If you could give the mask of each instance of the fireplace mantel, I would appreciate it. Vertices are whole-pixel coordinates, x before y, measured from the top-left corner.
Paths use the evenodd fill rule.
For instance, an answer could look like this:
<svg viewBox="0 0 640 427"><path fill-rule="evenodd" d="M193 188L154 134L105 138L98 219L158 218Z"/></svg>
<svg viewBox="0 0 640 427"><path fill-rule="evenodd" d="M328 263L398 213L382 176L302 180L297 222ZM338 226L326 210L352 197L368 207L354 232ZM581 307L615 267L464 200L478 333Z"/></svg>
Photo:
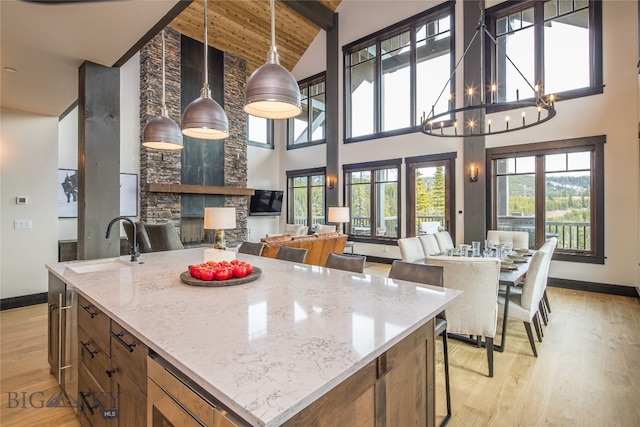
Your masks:
<svg viewBox="0 0 640 427"><path fill-rule="evenodd" d="M155 183L147 183L144 190L148 192L165 193L198 194L202 194L244 196L250 196L254 194L255 190L251 188L245 188L225 186L214 186L200 185L178 184Z"/></svg>

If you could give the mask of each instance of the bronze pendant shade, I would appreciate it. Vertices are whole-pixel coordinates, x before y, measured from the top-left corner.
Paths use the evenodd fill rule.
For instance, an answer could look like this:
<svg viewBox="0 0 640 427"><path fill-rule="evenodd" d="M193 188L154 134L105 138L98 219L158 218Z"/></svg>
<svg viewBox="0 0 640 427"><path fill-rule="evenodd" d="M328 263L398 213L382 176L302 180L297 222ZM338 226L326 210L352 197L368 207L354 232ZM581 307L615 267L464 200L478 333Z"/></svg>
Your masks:
<svg viewBox="0 0 640 427"><path fill-rule="evenodd" d="M275 19L274 0L270 0L271 14L271 47L267 55L266 63L254 71L247 81L245 93L245 102L244 111L252 115L269 119L285 119L298 116L302 112L300 90L296 80L286 69L279 64L279 57L275 43Z"/></svg>
<svg viewBox="0 0 640 427"><path fill-rule="evenodd" d="M203 139L226 139L229 135L229 128L227 115L219 103L211 98L211 93L208 82L208 31L207 12L208 2L204 0L204 83L202 88L200 97L191 102L186 108L183 114L182 121L182 134L192 137Z"/></svg>
<svg viewBox="0 0 640 427"><path fill-rule="evenodd" d="M150 148L165 150L178 150L183 148L183 137L179 127L167 114L165 95L165 46L164 29L162 32L162 100L161 115L153 118L146 124L143 133L143 146Z"/></svg>

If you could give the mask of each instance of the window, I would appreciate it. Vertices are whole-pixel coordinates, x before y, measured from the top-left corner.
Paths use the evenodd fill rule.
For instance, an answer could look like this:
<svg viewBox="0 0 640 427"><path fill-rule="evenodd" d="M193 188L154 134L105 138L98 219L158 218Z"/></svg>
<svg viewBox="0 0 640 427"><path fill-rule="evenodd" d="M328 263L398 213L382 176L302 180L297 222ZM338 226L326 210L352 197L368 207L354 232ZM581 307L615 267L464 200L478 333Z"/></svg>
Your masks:
<svg viewBox="0 0 640 427"><path fill-rule="evenodd" d="M273 149L274 143L273 121L265 118L256 117L252 115L247 115L247 143L250 145Z"/></svg>
<svg viewBox="0 0 640 427"><path fill-rule="evenodd" d="M357 238L387 241L391 239L397 239L400 230L399 217L400 212L399 177L401 159L396 159L388 161L364 163L343 166L345 174L345 206L350 206L351 218L348 227L348 233Z"/></svg>
<svg viewBox="0 0 640 427"><path fill-rule="evenodd" d="M604 205L603 136L571 140L489 149L488 154L492 172L490 229L524 231L530 233L530 247L540 247L549 237L558 237L558 244L554 258L566 260L604 263L604 236L603 223Z"/></svg>
<svg viewBox="0 0 640 427"><path fill-rule="evenodd" d="M287 172L288 186L287 201L288 207L287 211L288 223L311 226L318 224L325 224L325 168L310 169Z"/></svg>
<svg viewBox="0 0 640 427"><path fill-rule="evenodd" d="M343 47L345 72L345 140L349 142L417 131L424 111L431 111L433 102L449 78L453 65L453 40L451 33L454 6L453 2L447 2L416 16ZM449 96L444 96L434 108L439 112L447 111Z"/></svg>
<svg viewBox="0 0 640 427"><path fill-rule="evenodd" d="M326 119L325 80L325 73L321 73L308 79L298 82L300 88L302 111L300 115L294 118L288 120L288 149L317 144L326 143L326 138L325 123Z"/></svg>
<svg viewBox="0 0 640 427"><path fill-rule="evenodd" d="M497 49L491 44L494 61L492 81L497 81L497 93L498 101L514 101L520 99L534 98L534 91L521 76L520 71L529 83L540 86L543 94L553 94L556 99L565 99L602 92L602 6L600 1L578 0L551 0L542 2L529 0L514 5L509 2L490 8L487 12L488 19L497 42ZM507 55L517 67L517 69L507 61Z"/></svg>
<svg viewBox="0 0 640 427"><path fill-rule="evenodd" d="M414 236L424 234L429 234L442 230L447 230L455 239L455 221L453 221L455 209L455 164L456 152L406 158L407 170L408 193L407 202L408 207L407 218L407 236Z"/></svg>

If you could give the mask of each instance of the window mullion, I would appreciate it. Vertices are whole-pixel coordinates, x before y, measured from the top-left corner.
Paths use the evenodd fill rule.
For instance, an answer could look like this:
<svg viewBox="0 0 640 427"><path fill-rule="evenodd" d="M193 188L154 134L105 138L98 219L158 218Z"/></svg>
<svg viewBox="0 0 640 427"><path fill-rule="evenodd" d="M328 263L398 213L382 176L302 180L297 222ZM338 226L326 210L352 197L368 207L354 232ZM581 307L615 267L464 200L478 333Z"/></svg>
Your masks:
<svg viewBox="0 0 640 427"><path fill-rule="evenodd" d="M375 67L374 73L375 75L373 84L374 86L374 134L381 132L381 125L382 93L381 83L382 75L381 44L379 39L376 43L376 48Z"/></svg>
<svg viewBox="0 0 640 427"><path fill-rule="evenodd" d="M546 209L546 188L545 184L546 180L544 155L537 155L535 162L535 233L536 247L541 247L546 240L546 217L545 213Z"/></svg>

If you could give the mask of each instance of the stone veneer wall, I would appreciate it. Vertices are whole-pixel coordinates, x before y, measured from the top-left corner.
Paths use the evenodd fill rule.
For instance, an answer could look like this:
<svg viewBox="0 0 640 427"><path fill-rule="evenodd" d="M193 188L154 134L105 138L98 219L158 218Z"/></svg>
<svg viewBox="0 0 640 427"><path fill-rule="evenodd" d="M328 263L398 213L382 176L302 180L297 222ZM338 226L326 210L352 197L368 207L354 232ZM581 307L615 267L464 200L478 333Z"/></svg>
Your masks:
<svg viewBox="0 0 640 427"><path fill-rule="evenodd" d="M230 137L225 140L224 186L247 188L246 114L243 109L246 80L246 60L224 52L224 80L224 108L229 120ZM181 215L181 194L161 193L150 193L143 190L146 183L181 183L181 151L164 151L149 149L140 145L140 184L141 188L140 209L140 220L147 222L173 222L180 231ZM140 74L141 106L140 111L141 131L140 142L145 124L152 118L160 114L162 94L162 54L161 33L140 50ZM181 100L180 33L167 28L165 34L166 102L169 116L179 125L181 121ZM226 237L228 242L239 242L247 239L248 196L224 196L224 206L236 207L236 230L226 230Z"/></svg>
<svg viewBox="0 0 640 427"><path fill-rule="evenodd" d="M224 158L224 186L247 188L247 157L246 114L243 109L246 80L246 60L224 52L224 108L229 121L229 129L230 137L225 141ZM236 230L225 230L227 242L240 242L247 239L247 224L249 196L225 196L224 206L236 206Z"/></svg>
<svg viewBox="0 0 640 427"><path fill-rule="evenodd" d="M140 113L141 127L140 144L140 184L141 188L140 207L140 220L147 222L173 222L179 231L181 216L181 202L179 194L167 193L152 193L144 191L145 183L181 183L181 150L173 151L149 149L142 145L143 130L147 122L154 117L160 115L162 100L162 49L161 32L140 50L140 94L141 98ZM165 33L165 50L166 104L169 116L180 126L181 120L181 68L180 57L181 53L180 34L173 30L166 28Z"/></svg>

